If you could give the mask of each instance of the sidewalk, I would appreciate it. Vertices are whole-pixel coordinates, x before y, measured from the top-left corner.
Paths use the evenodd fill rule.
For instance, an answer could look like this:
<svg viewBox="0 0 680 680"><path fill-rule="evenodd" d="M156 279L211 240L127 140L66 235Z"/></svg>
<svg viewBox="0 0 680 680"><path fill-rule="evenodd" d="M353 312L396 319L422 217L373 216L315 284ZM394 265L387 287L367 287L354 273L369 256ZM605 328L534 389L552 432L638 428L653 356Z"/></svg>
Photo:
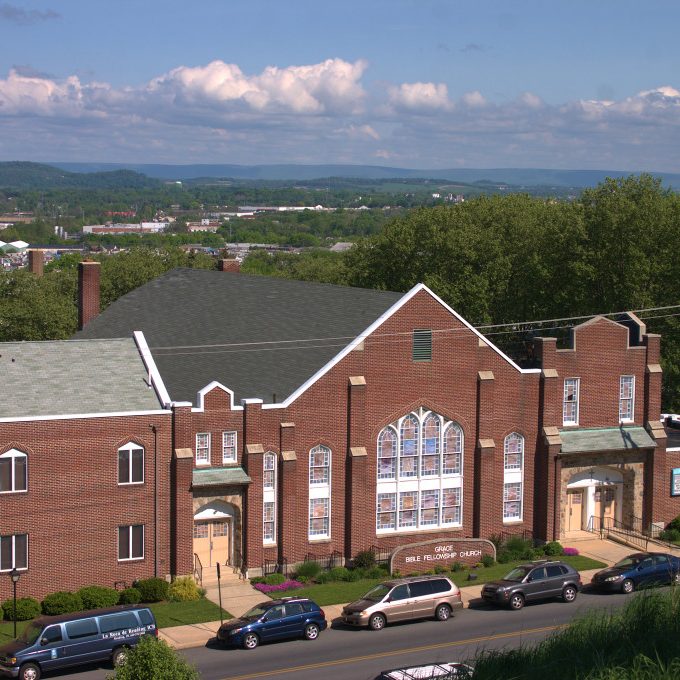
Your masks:
<svg viewBox="0 0 680 680"><path fill-rule="evenodd" d="M176 649L203 646L216 635L220 621L160 629L159 636ZM267 596L252 588L247 582L241 581L234 582L230 579L222 582L222 606L236 617L243 614L254 605L267 599ZM581 555L595 559L610 565L636 550L609 540L594 538L574 542ZM481 588L483 583L460 587L464 609L469 607L471 601L481 600ZM322 606L330 626L331 622L340 616L344 604ZM588 584L597 569L581 571L582 582ZM217 584L207 587L209 600L217 602ZM569 544L568 539L564 544Z"/></svg>

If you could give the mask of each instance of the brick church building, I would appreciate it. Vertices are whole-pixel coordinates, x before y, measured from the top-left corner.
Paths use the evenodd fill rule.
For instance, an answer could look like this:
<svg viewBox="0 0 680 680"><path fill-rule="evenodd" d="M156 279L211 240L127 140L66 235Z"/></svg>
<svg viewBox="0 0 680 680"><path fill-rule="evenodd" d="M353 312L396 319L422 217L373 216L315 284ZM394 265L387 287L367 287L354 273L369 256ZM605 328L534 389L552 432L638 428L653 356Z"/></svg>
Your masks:
<svg viewBox="0 0 680 680"><path fill-rule="evenodd" d="M422 541L519 533L550 541L609 522L641 521L644 527L660 526L680 513L680 488L672 484L680 453L668 449L660 417L660 341L631 313L616 321L598 316L574 328L567 347L546 336L533 341L534 368L522 368L421 283L405 294L245 275L226 262L220 271L176 269L125 295L99 314L99 272L97 263L82 263L79 300L81 329L72 341L0 344L0 371L5 389L0 397L0 571L24 570L20 591L36 595L88 584L130 585L136 578L185 574L220 563L258 575L268 564L296 564L310 555L347 561L364 549L389 550ZM0 598L9 595L10 578L0 579Z"/></svg>

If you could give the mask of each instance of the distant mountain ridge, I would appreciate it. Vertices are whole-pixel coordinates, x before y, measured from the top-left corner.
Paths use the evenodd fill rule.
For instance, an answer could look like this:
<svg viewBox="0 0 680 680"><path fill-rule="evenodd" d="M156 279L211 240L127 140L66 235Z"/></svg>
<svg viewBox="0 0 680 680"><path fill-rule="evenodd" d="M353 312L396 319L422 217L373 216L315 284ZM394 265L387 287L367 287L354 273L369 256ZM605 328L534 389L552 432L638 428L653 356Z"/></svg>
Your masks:
<svg viewBox="0 0 680 680"><path fill-rule="evenodd" d="M347 165L296 165L292 164L270 165L197 164L183 165L99 163L42 163L12 161L0 163L0 187L14 189L87 188L95 189L157 188L162 182L221 179L256 181L309 181L335 178L369 180L411 179L458 182L462 184L488 183L496 185L506 184L516 190L526 187L540 187L578 190L596 185L608 177L624 177L634 173L625 171L591 170L520 169L506 168L484 169L444 169L422 170L381 166ZM665 186L680 190L680 173L652 173L655 177L660 177Z"/></svg>
<svg viewBox="0 0 680 680"><path fill-rule="evenodd" d="M161 185L160 180L151 178L133 170L121 167L105 171L72 172L52 165L19 161L0 162L0 187L12 189L22 189L84 188L93 189L127 189L153 188Z"/></svg>
<svg viewBox="0 0 680 680"><path fill-rule="evenodd" d="M112 171L126 169L159 179L180 181L199 178L224 178L258 180L306 180L335 177L347 177L369 179L410 178L432 178L471 183L487 180L494 183L506 183L516 186L552 186L581 188L594 186L608 177L623 177L640 172L609 170L571 170L519 168L463 169L432 169L422 170L381 166L329 164L325 165L284 164L256 165L251 166L230 164L190 164L186 165L93 163L58 162L49 164L71 172ZM664 184L676 188L680 188L680 173L665 173L649 172L655 176L661 178Z"/></svg>

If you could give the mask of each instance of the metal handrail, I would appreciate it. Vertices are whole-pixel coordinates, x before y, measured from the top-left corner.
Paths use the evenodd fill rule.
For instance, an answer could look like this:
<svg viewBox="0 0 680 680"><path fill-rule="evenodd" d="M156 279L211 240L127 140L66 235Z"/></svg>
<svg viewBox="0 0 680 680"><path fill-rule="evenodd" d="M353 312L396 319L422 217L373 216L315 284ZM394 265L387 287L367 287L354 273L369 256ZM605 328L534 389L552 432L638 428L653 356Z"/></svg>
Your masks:
<svg viewBox="0 0 680 680"><path fill-rule="evenodd" d="M202 581L203 567L200 559L197 553L194 553L194 569L193 571L194 577L199 586L202 586Z"/></svg>
<svg viewBox="0 0 680 680"><path fill-rule="evenodd" d="M624 538L627 542L636 546L645 551L648 551L649 537L642 529L642 519L631 516L628 522L625 523L610 517L590 516L588 524L588 530L595 533L599 532L601 537L608 535L615 535Z"/></svg>

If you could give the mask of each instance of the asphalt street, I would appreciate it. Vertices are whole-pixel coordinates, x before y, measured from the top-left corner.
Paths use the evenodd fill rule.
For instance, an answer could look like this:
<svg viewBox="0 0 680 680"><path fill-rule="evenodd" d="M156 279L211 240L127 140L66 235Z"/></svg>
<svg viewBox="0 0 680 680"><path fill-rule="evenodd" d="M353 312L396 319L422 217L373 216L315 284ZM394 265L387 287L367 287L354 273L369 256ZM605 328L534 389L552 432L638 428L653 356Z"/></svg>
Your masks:
<svg viewBox="0 0 680 680"><path fill-rule="evenodd" d="M535 642L546 637L578 615L593 609L612 609L620 606L630 597L621 594L603 595L585 592L580 594L574 603L568 604L558 601L529 604L521 611L511 611L473 602L471 608L458 611L448 622L425 621L396 624L378 632L334 626L326 631L315 641L294 640L262 645L255 650L223 649L209 645L180 652L199 669L203 680L247 680L259 678L274 680L372 680L381 670L420 663L471 660L482 650L514 647ZM52 674L46 677L80 680L103 680L113 672L109 666L83 668L68 673Z"/></svg>

